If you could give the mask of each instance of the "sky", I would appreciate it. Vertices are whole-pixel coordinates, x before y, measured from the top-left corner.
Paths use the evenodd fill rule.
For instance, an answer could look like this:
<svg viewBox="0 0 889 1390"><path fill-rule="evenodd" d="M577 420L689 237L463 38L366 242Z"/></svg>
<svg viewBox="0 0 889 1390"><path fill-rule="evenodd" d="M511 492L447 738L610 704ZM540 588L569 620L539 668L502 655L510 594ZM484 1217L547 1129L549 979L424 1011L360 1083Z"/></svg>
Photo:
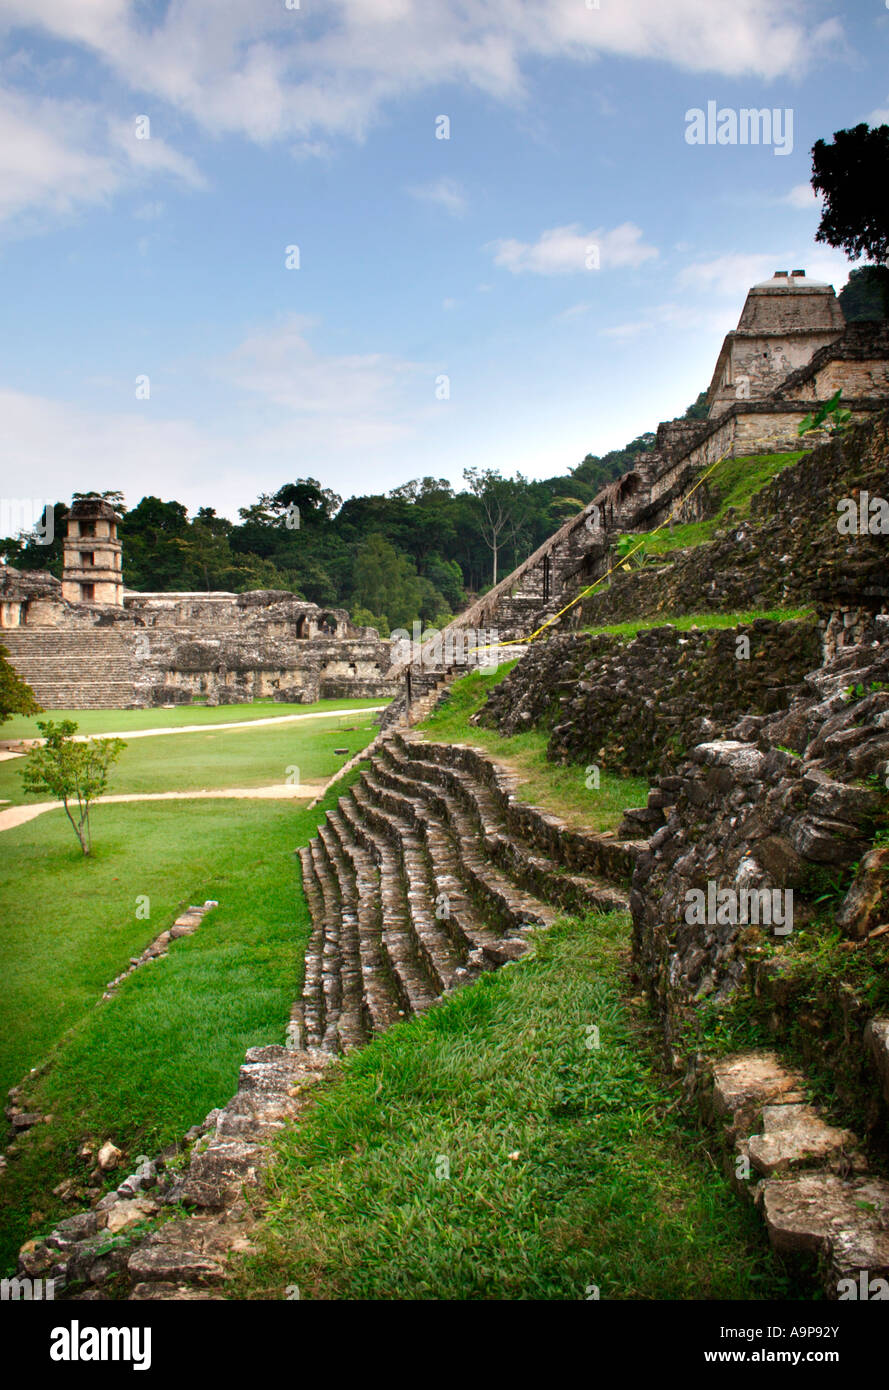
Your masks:
<svg viewBox="0 0 889 1390"><path fill-rule="evenodd" d="M0 0L0 496L67 500L73 491L121 489L130 507L148 493L228 515L298 477L313 476L342 496L385 491L426 474L460 485L467 466L551 477L682 412L708 384L723 336L736 325L748 286L780 269L801 268L841 290L851 266L842 253L814 242L820 207L809 186L811 144L857 122L889 122L889 0L383 0ZM694 116L712 109L778 113L759 143L693 143Z"/></svg>

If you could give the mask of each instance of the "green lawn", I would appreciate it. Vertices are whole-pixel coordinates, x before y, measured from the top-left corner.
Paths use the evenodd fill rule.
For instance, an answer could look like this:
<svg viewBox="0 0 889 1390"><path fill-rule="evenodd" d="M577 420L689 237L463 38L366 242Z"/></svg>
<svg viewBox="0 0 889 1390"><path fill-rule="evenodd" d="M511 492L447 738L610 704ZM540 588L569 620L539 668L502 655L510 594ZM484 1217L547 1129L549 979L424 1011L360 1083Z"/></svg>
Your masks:
<svg viewBox="0 0 889 1390"><path fill-rule="evenodd" d="M280 1299L295 1283L302 1299L587 1300L597 1286L602 1299L770 1299L814 1296L789 1282L769 1251L759 1217L734 1196L702 1134L671 1105L675 1098L656 1064L656 1046L628 989L628 927L624 915L564 920L538 938L537 956L483 977L420 1018L407 1021L343 1062L318 1090L313 1108L277 1142L279 1161L268 1177L270 1208L260 1233L260 1253L245 1261L235 1296Z"/></svg>
<svg viewBox="0 0 889 1390"><path fill-rule="evenodd" d="M268 700L225 706L179 706L168 709L76 710L53 710L33 717L15 716L0 726L0 739L7 740L28 737L39 737L36 720L49 718L55 721L70 718L78 723L80 732L87 734L102 734L142 729L248 721L292 715L305 715L324 710L361 709L388 704L386 699L350 699L346 700L321 700L309 705L284 704Z"/></svg>
<svg viewBox="0 0 889 1390"><path fill-rule="evenodd" d="M108 794L191 790L283 784L297 775L290 770L299 768L299 782L313 783L325 780L348 758L333 753L334 747L348 748L350 755L361 749L379 732L370 715L334 714L302 723L155 736L131 740L110 773ZM21 774L24 758L0 761L0 797L10 803L25 804L51 799L46 796L24 796Z"/></svg>
<svg viewBox="0 0 889 1390"><path fill-rule="evenodd" d="M545 756L550 731L534 729L506 738L495 730L471 725L468 719L482 706L489 690L506 676L517 662L502 663L494 673L474 671L449 685L446 703L431 712L419 727L433 741L470 743L486 750L519 776L519 796L524 800L561 817L574 828L598 831L616 830L626 808L645 806L650 785L644 778L616 776L601 770L598 787L587 785L587 769L583 764L554 764Z"/></svg>
<svg viewBox="0 0 889 1390"><path fill-rule="evenodd" d="M5 874L0 895L0 977L3 981L0 1035L0 1088L19 1082L28 1069L49 1060L49 1070L33 1083L28 1100L53 1120L30 1131L0 1182L0 1269L4 1274L22 1241L49 1228L56 1217L71 1211L50 1194L64 1176L85 1177L89 1166L76 1157L83 1137L111 1138L132 1157L156 1152L232 1095L246 1048L283 1039L290 1008L301 987L303 950L310 929L293 850L307 842L324 813L277 802L187 802L102 806L95 811L95 852L86 860L61 814L49 814L3 836ZM220 901L193 936L174 943L167 957L137 970L110 1001L100 1002L103 987L188 904L209 898ZM136 895L149 896L150 920L136 918Z"/></svg>

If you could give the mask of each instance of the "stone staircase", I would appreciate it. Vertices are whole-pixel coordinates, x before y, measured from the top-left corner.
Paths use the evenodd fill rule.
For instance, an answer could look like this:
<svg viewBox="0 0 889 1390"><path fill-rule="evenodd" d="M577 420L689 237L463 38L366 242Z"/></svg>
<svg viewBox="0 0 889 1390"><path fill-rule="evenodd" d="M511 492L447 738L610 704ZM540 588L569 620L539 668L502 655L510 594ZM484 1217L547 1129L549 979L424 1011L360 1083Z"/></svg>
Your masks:
<svg viewBox="0 0 889 1390"><path fill-rule="evenodd" d="M380 721L382 730L415 725L422 721L435 705L448 684L457 677L466 674L466 668L454 666L427 668L416 662L410 667L411 683L411 699L407 699L406 672L400 676L400 692L384 712Z"/></svg>
<svg viewBox="0 0 889 1390"><path fill-rule="evenodd" d="M818 1106L808 1102L806 1077L769 1051L757 1051L706 1062L698 1079L705 1111L718 1130L724 1147L724 1168L737 1192L753 1200L760 1211L773 1249L788 1257L816 1257L825 1294L830 1299L858 1298L862 1280L889 1280L889 1180L872 1172L855 1133L828 1123ZM889 1098L885 1076L889 1055L885 1042L876 1058L888 1102ZM876 1019L871 1026L876 1035L889 1039L889 1019Z"/></svg>
<svg viewBox="0 0 889 1390"><path fill-rule="evenodd" d="M434 744L411 732L393 732L381 740L367 770L320 827L317 836L300 853L304 888L314 925L307 952L303 995L293 1011L292 1041L310 1054L332 1054L362 1045L403 1017L421 1013L459 986L528 952L530 931L551 924L559 910L626 910L632 866L645 845L571 829L558 819L516 800L514 776L472 746Z"/></svg>
<svg viewBox="0 0 889 1390"><path fill-rule="evenodd" d="M46 709L125 708L132 705L135 697L132 658L132 633L125 634L113 628L89 627L81 631L61 632L54 629L13 629L0 631L0 643L8 649L13 667L32 689L37 700Z"/></svg>

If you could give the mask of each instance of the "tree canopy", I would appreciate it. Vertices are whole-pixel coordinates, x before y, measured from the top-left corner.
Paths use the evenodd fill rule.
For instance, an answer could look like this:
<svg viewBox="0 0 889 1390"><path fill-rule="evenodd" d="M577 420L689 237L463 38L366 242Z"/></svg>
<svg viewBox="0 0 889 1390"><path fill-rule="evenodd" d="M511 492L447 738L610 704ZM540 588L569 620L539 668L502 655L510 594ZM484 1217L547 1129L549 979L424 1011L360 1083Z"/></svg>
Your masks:
<svg viewBox="0 0 889 1390"><path fill-rule="evenodd" d="M844 250L851 260L866 256L876 264L884 264L889 258L889 126L883 125L872 129L863 122L855 127L835 132L832 143L818 139L812 150L812 186L823 198L822 214L816 240Z"/></svg>

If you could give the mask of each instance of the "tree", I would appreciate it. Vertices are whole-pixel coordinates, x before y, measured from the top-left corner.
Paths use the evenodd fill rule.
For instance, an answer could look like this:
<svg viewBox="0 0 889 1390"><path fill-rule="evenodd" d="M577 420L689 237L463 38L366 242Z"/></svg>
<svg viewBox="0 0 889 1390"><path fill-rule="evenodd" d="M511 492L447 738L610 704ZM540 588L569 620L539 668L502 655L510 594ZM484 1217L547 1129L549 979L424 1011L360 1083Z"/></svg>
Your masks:
<svg viewBox="0 0 889 1390"><path fill-rule="evenodd" d="M30 687L20 678L8 659L8 649L0 644L0 724L4 723L14 714L31 715L42 712L42 707L37 702Z"/></svg>
<svg viewBox="0 0 889 1390"><path fill-rule="evenodd" d="M46 505L42 512L40 527L28 532L20 532L18 536L0 539L0 554L7 563L22 571L47 570L59 579L63 570L63 539L68 508L63 503L55 503L51 509ZM47 514L48 510L52 511L51 530ZM47 544L47 536L52 537Z"/></svg>
<svg viewBox="0 0 889 1390"><path fill-rule="evenodd" d="M816 240L844 250L851 260L864 256L881 265L889 259L889 126L884 125L871 129L864 122L855 127L835 132L832 145L818 139L812 150L812 188L825 199Z"/></svg>
<svg viewBox="0 0 889 1390"><path fill-rule="evenodd" d="M78 726L73 720L63 720L57 724L48 720L38 722L37 726L45 742L29 751L22 772L24 788L28 794L48 793L62 802L85 856L91 854L91 835L89 817L91 804L106 791L109 768L127 746L121 739L89 739L80 742L74 739Z"/></svg>
<svg viewBox="0 0 889 1390"><path fill-rule="evenodd" d="M526 480L518 472L513 480L504 478L492 469L464 468L464 476L478 505L479 526L485 543L491 551L493 564L492 587L498 583L498 561L501 550L510 544L515 544L527 521L529 512Z"/></svg>
<svg viewBox="0 0 889 1390"><path fill-rule="evenodd" d="M704 420L708 419L709 409L707 402L707 390L700 392L696 399L686 410L682 418L689 420Z"/></svg>
<svg viewBox="0 0 889 1390"><path fill-rule="evenodd" d="M423 592L412 562L408 556L399 553L382 535L375 534L368 537L356 554L354 569L354 601L357 608L365 609L388 621L389 627L406 628L421 615Z"/></svg>
<svg viewBox="0 0 889 1390"><path fill-rule="evenodd" d="M846 322L871 321L889 318L889 268L882 266L867 265L850 270L849 281L837 297Z"/></svg>

